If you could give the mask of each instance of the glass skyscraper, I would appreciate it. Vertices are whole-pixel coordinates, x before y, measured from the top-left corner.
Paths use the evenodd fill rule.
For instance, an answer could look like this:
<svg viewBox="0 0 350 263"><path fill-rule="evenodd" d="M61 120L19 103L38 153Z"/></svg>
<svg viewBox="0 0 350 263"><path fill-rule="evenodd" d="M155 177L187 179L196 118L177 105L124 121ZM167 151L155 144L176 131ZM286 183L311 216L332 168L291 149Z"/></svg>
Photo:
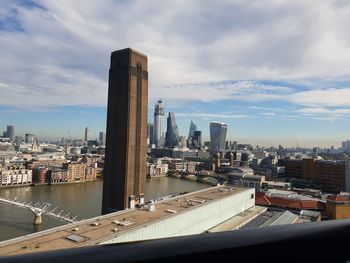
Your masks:
<svg viewBox="0 0 350 263"><path fill-rule="evenodd" d="M15 139L15 126L13 125L9 125L7 126L6 137L10 138L10 141L14 141Z"/></svg>
<svg viewBox="0 0 350 263"><path fill-rule="evenodd" d="M210 125L210 132L211 146L211 150L221 151L225 150L225 146L227 130L227 124L218 122L211 122Z"/></svg>
<svg viewBox="0 0 350 263"><path fill-rule="evenodd" d="M167 119L167 129L165 141L165 146L168 147L175 147L179 145L180 139L178 128L178 127L175 121L175 114L170 112L169 111L169 115Z"/></svg>
<svg viewBox="0 0 350 263"><path fill-rule="evenodd" d="M197 132L197 125L191 120L190 128L189 131L189 135L188 137L189 139L193 137L195 132L196 130Z"/></svg>

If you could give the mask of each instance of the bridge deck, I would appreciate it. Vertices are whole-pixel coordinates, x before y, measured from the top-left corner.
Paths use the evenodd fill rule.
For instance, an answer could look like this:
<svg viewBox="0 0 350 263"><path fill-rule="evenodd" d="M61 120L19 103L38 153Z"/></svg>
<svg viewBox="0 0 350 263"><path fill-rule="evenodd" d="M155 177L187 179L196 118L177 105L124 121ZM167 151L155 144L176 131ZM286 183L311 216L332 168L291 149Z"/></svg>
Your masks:
<svg viewBox="0 0 350 263"><path fill-rule="evenodd" d="M23 202L16 200L10 200L2 198L0 198L0 202L31 210L34 213L41 213L46 215L57 219L66 221L71 223L79 221L77 216L72 216L69 212L62 210L58 209L58 207L55 208L50 210L51 204L47 203L41 203L37 202L33 205L32 202Z"/></svg>
<svg viewBox="0 0 350 263"><path fill-rule="evenodd" d="M235 188L222 186L218 186L175 197L162 201L156 202L156 210L151 212L144 208L136 209L130 209L93 218L40 232L23 237L1 242L0 245L0 255L8 255L38 252L61 249L78 247L98 244L124 234L129 231L133 231L173 215L175 211L179 213L195 208L209 202L244 191L246 189Z"/></svg>

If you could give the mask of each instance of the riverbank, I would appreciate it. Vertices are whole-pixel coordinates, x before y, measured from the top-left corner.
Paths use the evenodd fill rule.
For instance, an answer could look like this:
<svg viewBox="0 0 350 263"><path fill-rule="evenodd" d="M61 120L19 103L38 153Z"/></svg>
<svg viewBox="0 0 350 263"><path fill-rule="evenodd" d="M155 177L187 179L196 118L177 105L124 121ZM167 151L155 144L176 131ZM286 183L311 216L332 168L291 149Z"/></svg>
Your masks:
<svg viewBox="0 0 350 263"><path fill-rule="evenodd" d="M103 181L102 179L96 179L94 180L87 181L81 182L68 182L50 183L52 184L44 183L37 183L25 184L7 185L2 185L1 184L0 189L6 189L17 188L28 187L45 186L65 185L79 184L90 183L90 182Z"/></svg>

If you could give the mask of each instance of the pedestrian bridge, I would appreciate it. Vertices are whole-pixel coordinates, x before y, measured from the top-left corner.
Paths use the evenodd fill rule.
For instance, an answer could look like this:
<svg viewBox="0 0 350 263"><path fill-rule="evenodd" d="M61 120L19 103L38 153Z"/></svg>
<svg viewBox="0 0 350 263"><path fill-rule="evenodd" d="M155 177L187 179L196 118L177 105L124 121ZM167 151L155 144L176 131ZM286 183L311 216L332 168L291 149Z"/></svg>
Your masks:
<svg viewBox="0 0 350 263"><path fill-rule="evenodd" d="M8 199L0 198L0 203L3 203L31 210L33 212L34 216L34 222L32 222L36 225L42 223L42 219L41 215L43 214L50 217L71 223L77 222L81 220L76 216L72 216L70 212L65 211L56 207L52 208L52 204L45 202L44 203L28 201L20 201L16 199L12 200Z"/></svg>

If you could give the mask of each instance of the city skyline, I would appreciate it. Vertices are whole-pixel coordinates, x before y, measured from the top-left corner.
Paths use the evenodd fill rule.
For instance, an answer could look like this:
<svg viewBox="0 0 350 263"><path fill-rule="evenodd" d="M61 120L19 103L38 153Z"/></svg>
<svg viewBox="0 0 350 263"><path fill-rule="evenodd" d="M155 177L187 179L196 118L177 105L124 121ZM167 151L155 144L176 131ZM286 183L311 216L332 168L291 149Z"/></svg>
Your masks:
<svg viewBox="0 0 350 263"><path fill-rule="evenodd" d="M153 106L159 98L166 102L166 112L175 112L180 135L187 136L190 120L194 121L203 132L203 141L209 141L209 121L225 122L229 125L227 140L270 146L303 146L340 147L342 142L350 137L350 82L349 61L350 55L348 33L350 5L341 1L312 1L305 3L281 3L274 1L255 2L248 6L240 2L191 3L171 2L161 4L152 2L136 4L106 1L102 4L92 2L76 3L69 1L60 4L49 1L3 1L0 5L0 54L2 58L2 70L0 74L0 125L4 130L9 123L16 127L16 135L34 134L41 139L52 139L69 138L68 133L78 139L84 139L84 128L88 127L93 139L98 138L98 132L105 131L108 79L106 62L110 51L127 46L132 46L149 54L151 76L149 85L148 122L153 122ZM140 13L146 13L151 19L144 21ZM115 12L121 14L115 18Z"/></svg>

